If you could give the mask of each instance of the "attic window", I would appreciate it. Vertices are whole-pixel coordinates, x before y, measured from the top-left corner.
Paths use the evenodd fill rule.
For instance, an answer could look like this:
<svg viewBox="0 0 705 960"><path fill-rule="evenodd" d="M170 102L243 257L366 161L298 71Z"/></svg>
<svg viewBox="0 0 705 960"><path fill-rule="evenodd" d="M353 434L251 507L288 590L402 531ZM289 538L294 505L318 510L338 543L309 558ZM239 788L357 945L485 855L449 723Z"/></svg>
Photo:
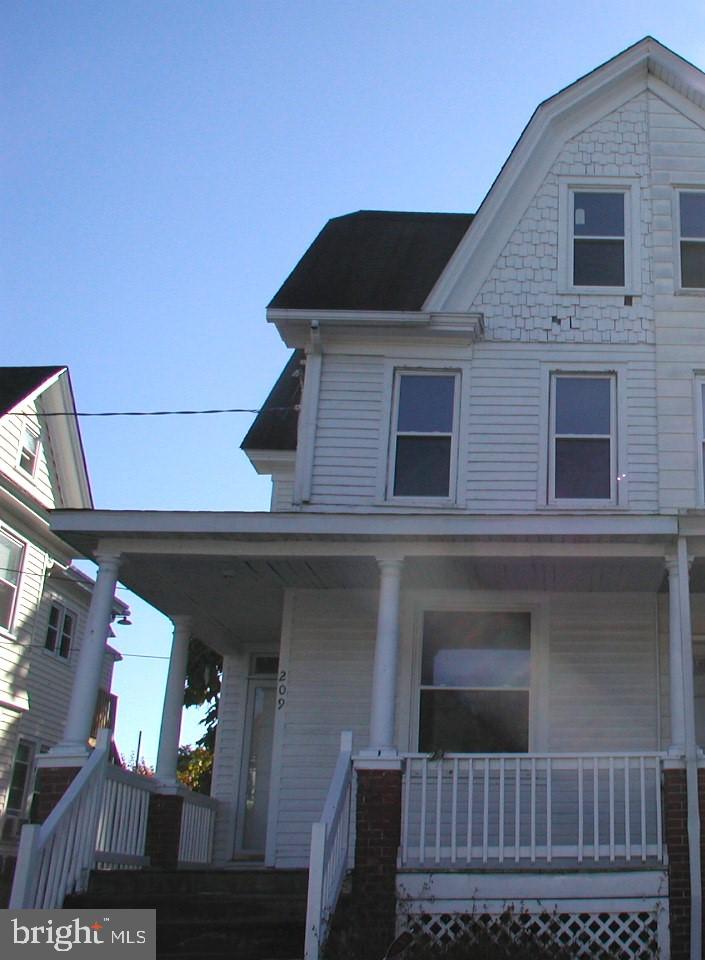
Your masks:
<svg viewBox="0 0 705 960"><path fill-rule="evenodd" d="M40 449L40 442L39 435L29 425L25 425L23 431L18 462L19 468L31 476L34 476L36 470Z"/></svg>
<svg viewBox="0 0 705 960"><path fill-rule="evenodd" d="M705 192L684 190L679 195L680 247L680 265L681 287L688 289L705 289Z"/></svg>
<svg viewBox="0 0 705 960"><path fill-rule="evenodd" d="M639 295L641 274L640 187L638 178L608 178L575 180L571 178L559 178L559 219L560 241L558 245L558 267L560 291L567 293Z"/></svg>

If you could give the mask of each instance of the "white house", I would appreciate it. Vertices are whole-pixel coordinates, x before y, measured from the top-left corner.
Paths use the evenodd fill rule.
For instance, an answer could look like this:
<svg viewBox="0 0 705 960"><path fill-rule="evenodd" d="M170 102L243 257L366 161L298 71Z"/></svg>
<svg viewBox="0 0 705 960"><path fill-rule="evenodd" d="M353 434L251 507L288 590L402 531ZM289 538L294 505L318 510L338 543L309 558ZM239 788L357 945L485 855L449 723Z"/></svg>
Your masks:
<svg viewBox="0 0 705 960"><path fill-rule="evenodd" d="M510 905L521 924L587 952L601 945L627 956L701 957L702 898L700 810L705 804L705 499L705 74L648 37L538 106L476 215L361 212L330 220L271 302L266 316L295 353L243 443L256 470L273 476L271 513L57 511L51 529L101 565L94 611L119 579L176 621L175 641L164 713L158 775L173 780L186 642L192 633L221 652L225 662L213 788L218 803L214 863L260 860L273 869L308 865L310 836L337 770L324 815L328 841L316 827L311 884L325 877L321 934L347 861L379 947L404 928L454 934L481 921L491 928ZM350 764L340 731L352 731L357 815L348 852L345 801Z"/></svg>
<svg viewBox="0 0 705 960"><path fill-rule="evenodd" d="M0 860L5 871L9 871L16 855L20 826L28 817L33 785L33 761L59 741L68 710L76 662L91 596L92 580L70 566L71 550L49 529L49 513L53 507L91 509L92 501L67 367L0 367ZM113 664L121 655L106 647L95 705L101 725L114 726L115 697L110 693ZM126 613L126 605L115 600L114 612Z"/></svg>

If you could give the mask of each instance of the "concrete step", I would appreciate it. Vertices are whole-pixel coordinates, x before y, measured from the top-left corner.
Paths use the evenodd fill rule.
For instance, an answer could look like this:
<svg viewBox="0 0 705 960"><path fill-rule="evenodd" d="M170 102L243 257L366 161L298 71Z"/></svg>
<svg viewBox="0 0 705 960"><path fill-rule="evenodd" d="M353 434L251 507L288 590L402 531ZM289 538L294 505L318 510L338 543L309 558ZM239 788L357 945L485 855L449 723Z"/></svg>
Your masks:
<svg viewBox="0 0 705 960"><path fill-rule="evenodd" d="M104 895L90 891L85 894L72 896L66 899L64 906L74 908L101 908L128 909L151 908L156 909L159 922L202 922L219 923L224 916L230 921L242 919L261 922L300 921L305 917L306 897L301 895L248 893L236 894L205 893L197 892L188 897L180 896L176 897L165 894L137 894L128 892L110 895L108 902Z"/></svg>
<svg viewBox="0 0 705 960"><path fill-rule="evenodd" d="M256 893L284 895L289 894L307 896L308 870L278 870L262 868L243 870L180 870L172 871L152 870L126 871L92 871L89 883L89 892L98 896L110 896L128 892L136 896L161 894L173 897L215 893L230 894L247 894Z"/></svg>

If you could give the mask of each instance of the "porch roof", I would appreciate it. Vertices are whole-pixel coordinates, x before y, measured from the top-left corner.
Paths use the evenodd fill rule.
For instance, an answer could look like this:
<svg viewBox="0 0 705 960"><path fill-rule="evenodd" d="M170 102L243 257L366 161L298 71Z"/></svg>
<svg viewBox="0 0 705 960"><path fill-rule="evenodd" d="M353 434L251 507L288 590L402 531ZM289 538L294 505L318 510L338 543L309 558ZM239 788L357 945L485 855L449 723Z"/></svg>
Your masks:
<svg viewBox="0 0 705 960"><path fill-rule="evenodd" d="M376 557L405 555L403 588L408 591L436 590L591 591L659 591L664 580L664 553L669 552L677 527L673 518L599 516L523 517L294 514L91 511L57 511L52 518L53 530L88 558L105 551L122 554L120 582L168 615L187 614L193 617L195 634L224 653L242 643L271 645L280 635L285 589L376 589L379 578Z"/></svg>

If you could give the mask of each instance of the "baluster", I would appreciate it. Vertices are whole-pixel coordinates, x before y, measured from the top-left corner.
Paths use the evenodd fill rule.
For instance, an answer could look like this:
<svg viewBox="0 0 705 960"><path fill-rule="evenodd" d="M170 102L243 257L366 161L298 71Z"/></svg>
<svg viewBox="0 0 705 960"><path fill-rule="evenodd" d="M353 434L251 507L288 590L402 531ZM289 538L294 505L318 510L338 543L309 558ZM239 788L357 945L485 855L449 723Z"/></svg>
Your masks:
<svg viewBox="0 0 705 960"><path fill-rule="evenodd" d="M426 849L426 842L425 838L426 832L426 814L427 792L427 768L428 762L426 758L421 759L422 767L422 779L421 790L422 788L421 803L420 836L419 851L419 860L422 865L425 863Z"/></svg>
<svg viewBox="0 0 705 960"><path fill-rule="evenodd" d="M615 799L614 780L614 759L611 755L609 758L609 835L610 861L614 863L615 855L615 808L614 803Z"/></svg>
<svg viewBox="0 0 705 960"><path fill-rule="evenodd" d="M521 774L521 758L516 758L515 761L515 862L518 863L520 859L521 823L520 818Z"/></svg>
<svg viewBox="0 0 705 960"><path fill-rule="evenodd" d="M583 863L584 843L584 777L583 758L578 756L578 767L577 771L578 785L578 862Z"/></svg>
<svg viewBox="0 0 705 960"><path fill-rule="evenodd" d="M484 763L484 778L483 801L483 863L487 864L488 860L489 819L489 775L490 763L489 758L485 758Z"/></svg>
<svg viewBox="0 0 705 960"><path fill-rule="evenodd" d="M499 829L498 833L499 857L499 862L503 864L504 858L504 827L505 805L505 761L503 757L499 761Z"/></svg>
<svg viewBox="0 0 705 960"><path fill-rule="evenodd" d="M630 758L624 757L624 783L625 821L625 840L626 860L631 861L631 830L630 817L631 813L630 806Z"/></svg>
<svg viewBox="0 0 705 960"><path fill-rule="evenodd" d="M442 789L443 759L438 759L437 765L436 802L436 817L435 840L435 862L440 864L441 854L441 831L442 809Z"/></svg>
<svg viewBox="0 0 705 960"><path fill-rule="evenodd" d="M473 759L468 757L468 787L467 810L467 827L466 831L467 835L466 860L469 864L472 856L473 822L473 802L474 776Z"/></svg>
<svg viewBox="0 0 705 960"><path fill-rule="evenodd" d="M458 758L453 758L452 777L451 830L451 863L456 864L457 848L457 823L458 791Z"/></svg>
<svg viewBox="0 0 705 960"><path fill-rule="evenodd" d="M656 850L659 861L663 860L662 831L662 815L661 804L662 800L661 789L660 764L660 760L657 756L654 760L654 784L656 807ZM645 793L644 794L644 810L646 806ZM646 830L644 834L646 837Z"/></svg>
<svg viewBox="0 0 705 960"><path fill-rule="evenodd" d="M531 862L535 864L536 858L536 759L532 757L530 763L531 780L530 795L530 829L531 835L530 839L531 851Z"/></svg>
<svg viewBox="0 0 705 960"><path fill-rule="evenodd" d="M546 759L546 835L547 857L547 862L551 863L552 857L552 761L550 757Z"/></svg>
<svg viewBox="0 0 705 960"><path fill-rule="evenodd" d="M594 860L598 862L600 855L599 828L599 761L597 757L593 757L593 822Z"/></svg>

